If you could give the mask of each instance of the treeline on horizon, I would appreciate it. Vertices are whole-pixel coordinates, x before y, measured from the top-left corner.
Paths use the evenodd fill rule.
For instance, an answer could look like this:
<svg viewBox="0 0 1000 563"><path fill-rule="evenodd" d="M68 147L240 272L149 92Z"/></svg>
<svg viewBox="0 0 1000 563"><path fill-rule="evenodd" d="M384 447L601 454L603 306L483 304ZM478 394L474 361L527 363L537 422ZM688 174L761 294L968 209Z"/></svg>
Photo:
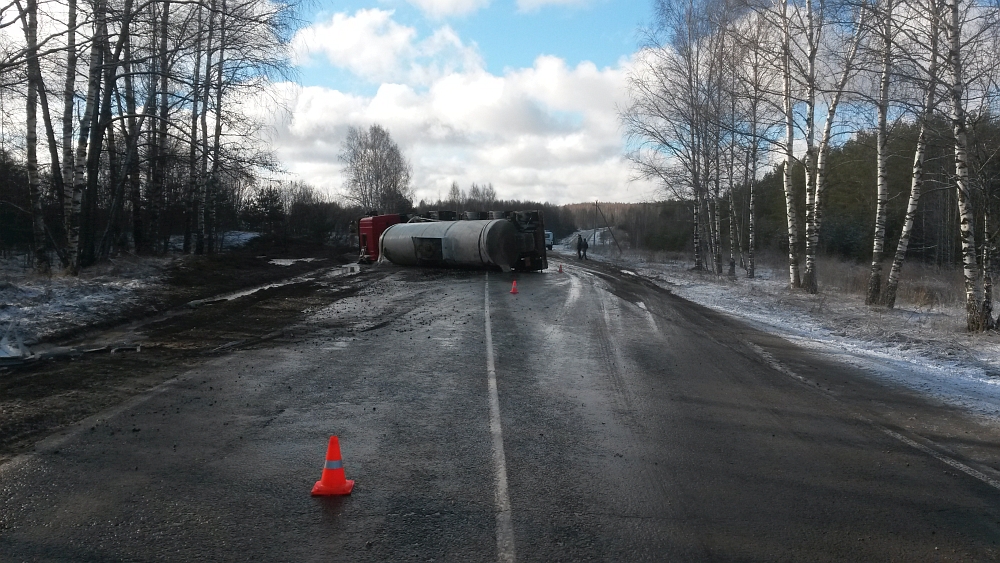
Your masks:
<svg viewBox="0 0 1000 563"><path fill-rule="evenodd" d="M588 202L563 205L508 199L486 199L474 183L468 192L462 190L447 199L412 203L384 212L421 213L432 210L475 211L538 209L543 212L546 228L562 239L579 230L612 227L622 247L633 250L691 252L693 239L692 201L675 200L641 203ZM225 192L227 197L216 202L217 233L241 229L280 238L299 238L319 243L335 241L351 245L350 224L368 212L360 207L340 202L302 182L274 182ZM819 240L822 254L861 263L870 257L870 233L874 230L876 166L874 133L862 132L830 153L830 185L824 229ZM952 157L946 135L948 124L940 123L943 134L930 142L926 164L929 187L920 205L908 252L909 258L943 267L956 267L961 261L954 190L947 189ZM32 234L25 165L7 154L0 152L0 252L7 256L32 251ZM756 184L757 250L788 251L781 165L766 173ZM909 157L916 142L917 128L903 124L896 129L890 139L889 205L886 230L891 244L902 230L911 175ZM734 190L736 248L745 248L748 215L746 185ZM182 210L166 218L166 236L182 237L185 233ZM990 121L973 129L978 136L1000 138L1000 127ZM796 192L804 193L804 173L798 169L794 174ZM727 205L722 211L724 225L732 211ZM58 213L53 205L48 211L56 225ZM729 248L729 230L723 229L724 245ZM707 236L700 239L707 253ZM133 251L123 244L122 251Z"/></svg>

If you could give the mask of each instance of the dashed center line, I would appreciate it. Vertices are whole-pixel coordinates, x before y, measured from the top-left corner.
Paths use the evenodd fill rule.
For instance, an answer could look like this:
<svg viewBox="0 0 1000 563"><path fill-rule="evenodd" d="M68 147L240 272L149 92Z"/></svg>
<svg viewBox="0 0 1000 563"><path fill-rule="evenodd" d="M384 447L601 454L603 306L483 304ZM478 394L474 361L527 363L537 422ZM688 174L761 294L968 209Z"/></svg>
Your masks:
<svg viewBox="0 0 1000 563"><path fill-rule="evenodd" d="M515 559L514 536L513 532L511 506L508 491L505 459L494 357L491 326L489 286L489 278L487 272L485 283L485 338L490 410L490 430L492 441L492 449L495 478L496 530L498 561L505 563L513 563Z"/></svg>

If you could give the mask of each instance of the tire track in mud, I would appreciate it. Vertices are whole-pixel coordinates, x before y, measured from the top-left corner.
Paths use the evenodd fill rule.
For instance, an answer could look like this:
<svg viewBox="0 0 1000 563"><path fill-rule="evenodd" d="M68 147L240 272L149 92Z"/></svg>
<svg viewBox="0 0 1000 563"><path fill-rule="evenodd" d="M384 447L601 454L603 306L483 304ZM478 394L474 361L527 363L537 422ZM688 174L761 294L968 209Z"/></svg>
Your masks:
<svg viewBox="0 0 1000 563"><path fill-rule="evenodd" d="M304 275L291 276L292 282L261 289L238 298L167 311L156 317L88 334L85 340L77 340L61 357L36 361L0 371L0 465L31 448L34 443L50 434L153 389L211 358L240 350L291 343L306 330L299 321L334 303L348 299L385 278L388 272L375 270L347 277L330 274L334 267ZM123 339L134 344L126 349L117 346ZM341 327L346 335L355 332L351 325ZM86 354L75 351L86 348L97 350Z"/></svg>
<svg viewBox="0 0 1000 563"><path fill-rule="evenodd" d="M623 304L635 308L634 314L644 324L651 322L657 339L662 338L649 311L617 296L601 279L594 276L590 289L599 305L602 319L598 328L600 356L604 361L618 409L616 414L624 426L620 442L623 451L615 454L623 458L628 453L645 451L651 431L636 413L644 412L645 408L635 390L640 369L628 356L624 350L620 335L636 335L637 329L633 326L627 327L625 321L627 313ZM668 491L662 480L653 478L653 473L646 471L629 471L631 480L641 482L636 490L656 491L658 498L669 498ZM643 500L634 499L626 514L643 514ZM630 454L629 467L637 461Z"/></svg>

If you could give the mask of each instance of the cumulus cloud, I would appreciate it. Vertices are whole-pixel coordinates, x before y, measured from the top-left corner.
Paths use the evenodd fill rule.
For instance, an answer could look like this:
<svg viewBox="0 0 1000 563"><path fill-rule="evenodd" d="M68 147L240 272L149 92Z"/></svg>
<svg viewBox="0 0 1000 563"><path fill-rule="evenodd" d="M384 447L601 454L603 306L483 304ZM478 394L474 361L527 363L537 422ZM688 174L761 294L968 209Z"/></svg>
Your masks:
<svg viewBox="0 0 1000 563"><path fill-rule="evenodd" d="M430 37L418 41L416 29L396 23L392 18L394 12L380 9L361 9L353 15L338 12L330 20L306 27L298 31L292 41L293 62L302 66L326 62L335 67L347 70L359 77L373 82L396 81L426 85L436 77L449 72L483 66L475 46L465 45L450 26L439 27Z"/></svg>
<svg viewBox="0 0 1000 563"><path fill-rule="evenodd" d="M588 3L590 0L517 0L517 6L519 11L526 12L535 11L545 6L553 5L560 6L582 6Z"/></svg>
<svg viewBox="0 0 1000 563"><path fill-rule="evenodd" d="M290 117L275 124L274 147L289 170L308 182L331 191L339 191L343 181L337 155L348 128L378 123L387 128L412 162L417 199L435 200L445 195L454 180L467 190L471 183L492 182L501 197L565 203L592 200L638 201L651 196L651 185L628 182L630 167L623 157L623 143L615 108L624 101L624 85L629 61L624 60L614 67L600 68L589 62L570 67L564 60L549 56L539 57L530 68L510 69L499 75L486 71L477 54L449 26L441 27L426 38L419 38L414 30L392 22L392 12L369 10L350 16L339 14L326 23L303 31L295 40L316 40L305 52L325 55L330 63L368 79L385 76L374 95L362 96L329 88L280 86L291 110ZM362 29L351 36L336 38L332 28L354 22ZM368 62L352 62L352 51ZM383 45L361 45L367 41Z"/></svg>
<svg viewBox="0 0 1000 563"><path fill-rule="evenodd" d="M343 13L336 13L330 21L312 25L299 30L293 38L292 47L294 62L301 65L310 63L313 56L322 55L333 66L344 68L359 76L375 80L392 77L397 73L403 57L412 50L412 43L417 31L399 24L392 20L393 12L375 9L359 10L353 17Z"/></svg>
<svg viewBox="0 0 1000 563"><path fill-rule="evenodd" d="M465 15L476 11L489 5L490 0L406 0L412 5L418 8L426 14L436 18L458 15Z"/></svg>

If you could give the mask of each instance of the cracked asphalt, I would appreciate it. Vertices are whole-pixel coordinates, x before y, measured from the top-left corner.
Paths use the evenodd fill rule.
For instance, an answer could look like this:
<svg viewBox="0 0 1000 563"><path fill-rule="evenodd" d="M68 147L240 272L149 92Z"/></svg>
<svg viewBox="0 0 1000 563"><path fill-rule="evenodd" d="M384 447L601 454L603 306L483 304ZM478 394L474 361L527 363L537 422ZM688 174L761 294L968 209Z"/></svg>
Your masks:
<svg viewBox="0 0 1000 563"><path fill-rule="evenodd" d="M548 272L525 275L374 267L352 278L353 290L308 297L309 308L277 338L202 357L169 381L48 437L30 451L0 465L0 561L997 561L1000 557L1000 489L1000 430L900 389L880 386L852 367L821 358L604 265L567 260L561 275L556 258ZM506 552L498 541L497 455L491 443L486 337L488 321L492 338L513 545ZM350 497L314 498L308 492L321 473L328 436L339 435L347 477L357 482ZM508 293L515 278L520 294Z"/></svg>

